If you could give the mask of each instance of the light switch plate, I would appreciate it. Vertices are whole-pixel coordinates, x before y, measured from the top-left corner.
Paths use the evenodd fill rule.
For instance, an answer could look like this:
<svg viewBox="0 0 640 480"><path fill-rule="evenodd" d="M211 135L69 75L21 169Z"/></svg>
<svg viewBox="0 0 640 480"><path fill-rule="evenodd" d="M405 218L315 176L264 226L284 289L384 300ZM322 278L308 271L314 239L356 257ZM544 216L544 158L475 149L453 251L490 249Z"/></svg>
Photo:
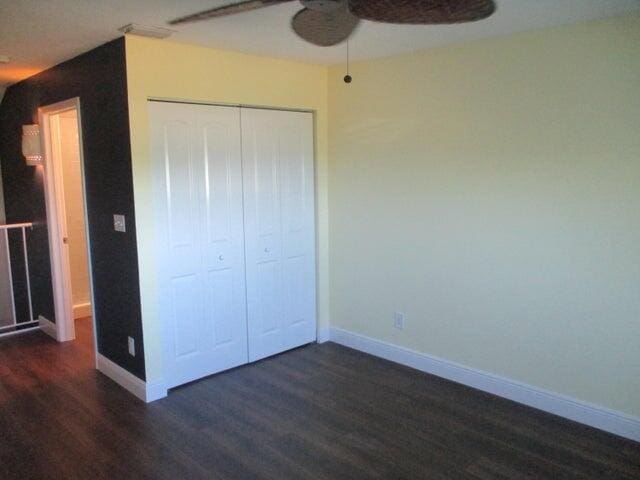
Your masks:
<svg viewBox="0 0 640 480"><path fill-rule="evenodd" d="M115 214L113 216L114 226L114 230L118 232L126 232L126 228L125 215Z"/></svg>

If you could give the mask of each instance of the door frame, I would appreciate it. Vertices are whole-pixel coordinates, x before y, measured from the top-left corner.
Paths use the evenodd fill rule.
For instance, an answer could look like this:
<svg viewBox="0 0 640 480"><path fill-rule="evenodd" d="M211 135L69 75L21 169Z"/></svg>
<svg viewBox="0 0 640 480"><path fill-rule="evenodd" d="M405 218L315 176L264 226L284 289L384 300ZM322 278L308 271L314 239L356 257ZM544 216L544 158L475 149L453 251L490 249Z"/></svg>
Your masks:
<svg viewBox="0 0 640 480"><path fill-rule="evenodd" d="M45 197L51 266L55 319L55 337L58 343L75 340L75 330L71 284L71 276L68 250L62 238L66 229L65 205L63 185L62 167L52 145L51 117L70 110L76 110L77 116L81 175L85 234L87 242L87 252L89 275L89 281L93 334L94 351L97 357L95 306L94 292L87 203L81 109L80 97L73 98L38 108L38 117L42 132L43 152L43 166Z"/></svg>
<svg viewBox="0 0 640 480"><path fill-rule="evenodd" d="M318 277L320 273L319 262L319 214L318 209L319 205L318 192L317 133L317 113L314 109L280 107L209 101L193 100L148 96L147 101L147 110L152 103L207 106L216 107L228 107L251 110L274 111L311 114L312 130L312 170L314 194L313 199L313 225L314 231L313 240L314 274L314 297L315 308L314 313L315 335L316 341L320 341L321 335L319 328L319 303L318 298L319 290L318 286L320 282ZM167 356L167 336L165 330L166 326L160 313L157 318L161 326L161 347L162 357ZM167 378L166 363L162 368L164 387L175 388ZM158 270L158 261L157 257L159 250L156 242L154 248L154 268ZM152 189L152 195L155 200L157 184L154 174ZM155 297L160 298L160 287L156 284L154 293ZM151 126L148 133L150 145L150 153L153 148L151 144ZM152 115L149 113L149 127L152 122ZM153 222L154 226L157 220L154 216ZM248 363L253 363L250 359Z"/></svg>

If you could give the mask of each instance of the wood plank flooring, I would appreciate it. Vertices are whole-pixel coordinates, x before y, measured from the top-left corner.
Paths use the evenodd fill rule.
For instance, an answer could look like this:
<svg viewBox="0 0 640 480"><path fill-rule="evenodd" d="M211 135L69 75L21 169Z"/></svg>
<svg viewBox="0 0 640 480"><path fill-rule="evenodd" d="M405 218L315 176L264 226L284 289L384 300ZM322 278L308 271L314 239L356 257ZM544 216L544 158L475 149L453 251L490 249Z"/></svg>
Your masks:
<svg viewBox="0 0 640 480"><path fill-rule="evenodd" d="M640 479L640 444L636 443L333 344L312 345L174 390L167 398L147 406L94 370L90 321L78 321L78 341L62 346L39 332L0 340L0 479L14 479L275 479L609 479Z"/></svg>

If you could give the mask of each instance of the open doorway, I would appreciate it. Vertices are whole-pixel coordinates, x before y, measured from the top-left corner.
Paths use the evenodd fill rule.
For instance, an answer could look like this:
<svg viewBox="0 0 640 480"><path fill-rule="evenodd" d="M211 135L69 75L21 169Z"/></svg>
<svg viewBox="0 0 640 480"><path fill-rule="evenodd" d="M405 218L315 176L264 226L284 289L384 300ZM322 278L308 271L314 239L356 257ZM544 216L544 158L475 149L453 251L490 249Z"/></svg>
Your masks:
<svg viewBox="0 0 640 480"><path fill-rule="evenodd" d="M40 108L40 124L43 130L44 152L44 172L53 284L56 323L42 328L61 342L77 339L95 349L94 326L92 311L92 291L83 166L82 135L79 98Z"/></svg>

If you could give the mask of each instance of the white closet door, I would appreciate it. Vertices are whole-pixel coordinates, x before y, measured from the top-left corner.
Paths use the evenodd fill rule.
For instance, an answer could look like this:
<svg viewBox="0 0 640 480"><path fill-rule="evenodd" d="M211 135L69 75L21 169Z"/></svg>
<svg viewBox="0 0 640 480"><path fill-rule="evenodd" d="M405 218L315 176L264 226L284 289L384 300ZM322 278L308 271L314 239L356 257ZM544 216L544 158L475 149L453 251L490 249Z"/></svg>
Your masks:
<svg viewBox="0 0 640 480"><path fill-rule="evenodd" d="M170 388L248 362L245 288L240 115L238 108L150 102L149 107L154 185L157 272L160 314L163 327L165 380Z"/></svg>
<svg viewBox="0 0 640 480"><path fill-rule="evenodd" d="M315 341L316 337L315 234L313 117L311 113L275 111L242 108L242 130L246 259L249 359L253 361Z"/></svg>

